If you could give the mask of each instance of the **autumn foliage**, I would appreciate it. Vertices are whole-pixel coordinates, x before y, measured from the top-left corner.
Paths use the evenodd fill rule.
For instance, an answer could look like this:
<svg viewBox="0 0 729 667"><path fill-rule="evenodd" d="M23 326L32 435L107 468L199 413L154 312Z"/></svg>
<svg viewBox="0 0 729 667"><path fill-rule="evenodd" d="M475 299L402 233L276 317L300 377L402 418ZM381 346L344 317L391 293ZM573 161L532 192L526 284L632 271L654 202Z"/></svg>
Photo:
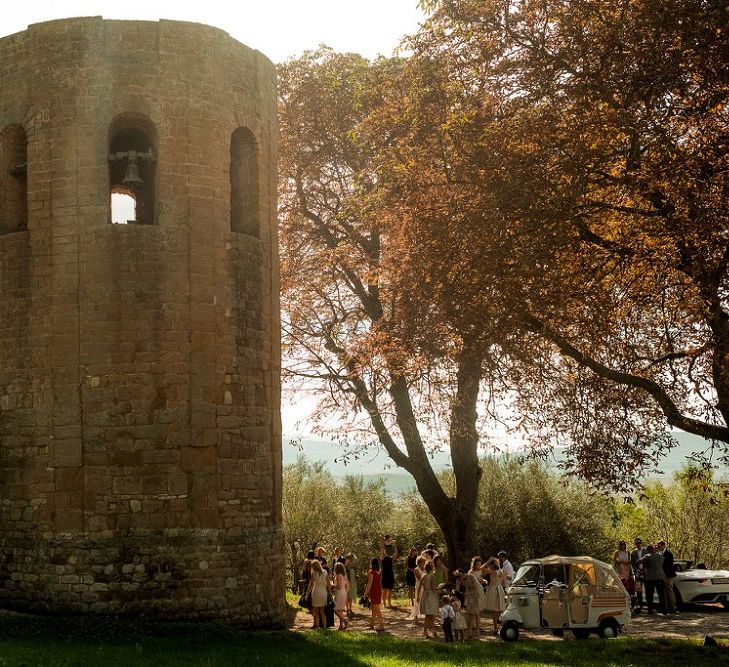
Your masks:
<svg viewBox="0 0 729 667"><path fill-rule="evenodd" d="M477 449L490 423L501 422L536 451L568 445L567 469L599 485L625 490L636 485L670 443L670 426L729 444L729 306L727 302L729 161L727 12L723 2L597 0L575 3L552 0L444 0L423 3L431 13L429 21L405 43L402 58L370 61L321 49L280 67L281 180L284 328L289 378L320 391L322 414L350 415L352 427L372 436L396 464L411 472L452 549L470 542L479 476ZM455 484L452 498L441 486L428 463L429 449L450 446Z"/></svg>
<svg viewBox="0 0 729 667"><path fill-rule="evenodd" d="M409 253L400 263L400 283L420 296L405 319L428 345L434 332L459 335L474 330L488 342L492 372L512 394L520 426L536 446L571 444L570 466L582 475L620 487L636 482L669 442L666 425L729 443L729 321L727 317L728 208L727 58L727 11L721 2L539 2L432 2L432 21L409 42L408 94L400 97L395 114L375 121L384 132L394 119L400 131L384 164L393 224Z"/></svg>

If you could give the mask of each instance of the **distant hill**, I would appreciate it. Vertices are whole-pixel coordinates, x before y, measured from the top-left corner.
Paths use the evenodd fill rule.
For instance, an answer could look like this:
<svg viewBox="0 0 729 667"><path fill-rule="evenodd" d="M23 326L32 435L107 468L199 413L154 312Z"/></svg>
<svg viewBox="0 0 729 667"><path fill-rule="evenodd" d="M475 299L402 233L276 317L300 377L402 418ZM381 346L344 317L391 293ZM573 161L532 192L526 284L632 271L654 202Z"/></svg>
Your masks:
<svg viewBox="0 0 729 667"><path fill-rule="evenodd" d="M674 432L673 437L679 444L667 454L661 462L659 467L664 476L671 476L686 466L689 462L689 458L692 453L704 450L710 446L710 442L699 436L683 432ZM727 469L725 464L718 469L720 474L726 473ZM717 451L714 456L715 461L721 454Z"/></svg>
<svg viewBox="0 0 729 667"><path fill-rule="evenodd" d="M283 447L283 465L289 465L295 462L301 454L309 462L321 462L336 477L341 479L348 475L362 475L366 482L383 479L386 487L391 493L398 495L407 490L415 488L414 480L409 474L394 466L385 452L374 447L359 454L357 459L350 457L346 464L343 457L345 450L341 444L324 439L307 437L298 439L293 436L285 436ZM670 479L689 462L688 458L692 452L704 450L709 446L709 442L698 436L682 432L677 432L673 434L678 444L663 458L658 467L658 475L663 479ZM432 460L434 469L438 472L448 468L451 460L446 450L433 454ZM553 462L555 469L559 462L559 456L557 452ZM719 470L726 471L726 465Z"/></svg>
<svg viewBox="0 0 729 667"><path fill-rule="evenodd" d="M396 467L389 458L383 449L373 447L357 455L356 459L351 455L345 462L344 457L346 449L339 443L319 438L306 437L300 440L294 436L288 435L284 437L283 452L283 465L293 464L302 453L308 462L322 462L335 477L343 477L347 475L366 475L374 476L393 473L397 476L404 476L411 478L408 474ZM447 452L437 452L432 459L434 469L439 471L449 466L450 460Z"/></svg>

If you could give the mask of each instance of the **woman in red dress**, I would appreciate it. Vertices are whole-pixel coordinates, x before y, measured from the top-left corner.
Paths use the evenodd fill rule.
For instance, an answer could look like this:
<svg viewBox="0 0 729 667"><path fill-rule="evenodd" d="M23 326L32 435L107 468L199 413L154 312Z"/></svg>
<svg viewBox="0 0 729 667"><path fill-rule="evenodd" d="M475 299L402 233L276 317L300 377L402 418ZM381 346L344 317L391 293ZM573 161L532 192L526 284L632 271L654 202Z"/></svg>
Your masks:
<svg viewBox="0 0 729 667"><path fill-rule="evenodd" d="M369 627L375 630L375 622L377 619L379 625L378 630L384 631L384 623L381 611L382 591L381 582L380 564L378 558L372 558L370 566L365 593L370 599L371 613L371 621Z"/></svg>

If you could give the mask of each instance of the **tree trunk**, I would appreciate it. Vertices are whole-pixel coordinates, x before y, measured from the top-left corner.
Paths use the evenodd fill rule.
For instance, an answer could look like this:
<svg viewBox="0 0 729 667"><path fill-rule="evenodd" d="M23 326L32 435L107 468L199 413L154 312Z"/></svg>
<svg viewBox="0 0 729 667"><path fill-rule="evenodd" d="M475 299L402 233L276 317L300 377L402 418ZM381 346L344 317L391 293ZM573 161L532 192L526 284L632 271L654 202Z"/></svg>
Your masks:
<svg viewBox="0 0 729 667"><path fill-rule="evenodd" d="M451 571L458 569L466 572L470 566L470 560L473 556L478 555L476 533L476 510L472 512L451 513L448 527L443 529L448 555L448 566Z"/></svg>
<svg viewBox="0 0 729 667"><path fill-rule="evenodd" d="M457 361L457 391L450 407L450 447L455 483L455 498L446 494L433 470L417 429L414 416L411 411L407 386L402 378L394 382L391 388L398 418L398 424L408 450L408 470L414 478L419 492L429 510L442 530L446 543L449 569L463 568L475 553L477 542L475 531L477 523L479 482L482 472L478 462L477 402L480 385L482 357L475 345L465 342Z"/></svg>
<svg viewBox="0 0 729 667"><path fill-rule="evenodd" d="M475 531L477 523L479 482L482 474L478 459L477 403L480 385L483 357L474 341L464 340L463 347L458 359L457 380L457 393L451 405L450 434L450 446L456 489L449 518L450 528L445 532L451 569L465 567L469 559L476 554L477 541Z"/></svg>

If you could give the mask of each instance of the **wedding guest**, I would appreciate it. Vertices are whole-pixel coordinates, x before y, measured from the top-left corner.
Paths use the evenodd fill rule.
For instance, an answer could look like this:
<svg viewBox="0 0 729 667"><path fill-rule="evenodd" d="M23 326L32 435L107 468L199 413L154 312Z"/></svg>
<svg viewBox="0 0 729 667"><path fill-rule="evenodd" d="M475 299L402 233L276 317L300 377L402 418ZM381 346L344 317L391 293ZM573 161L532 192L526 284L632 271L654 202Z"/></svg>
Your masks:
<svg viewBox="0 0 729 667"><path fill-rule="evenodd" d="M425 574L421 579L421 584L419 588L419 605L420 613L425 616L423 636L428 639L430 630L432 633L432 637L436 638L435 622L435 618L438 613L438 591L434 576L434 567L432 562L429 561L425 563Z"/></svg>
<svg viewBox="0 0 729 667"><path fill-rule="evenodd" d="M645 594L648 614L653 614L654 602L654 593L657 593L659 598L659 611L666 613L665 573L663 569L663 556L655 550L654 545L648 545L646 555L642 557L640 562L644 565L645 571Z"/></svg>
<svg viewBox="0 0 729 667"><path fill-rule="evenodd" d="M481 602L483 598L483 591L481 581L481 571L482 563L480 557L473 557L471 563L471 567L465 578L466 590L465 601L468 631L468 635L470 639L478 639L480 632L480 616Z"/></svg>
<svg viewBox="0 0 729 667"><path fill-rule="evenodd" d="M434 569L434 575L437 585L443 585L449 582L448 574L449 574L448 568L444 564L443 558L440 554L436 554L433 559Z"/></svg>
<svg viewBox="0 0 729 667"><path fill-rule="evenodd" d="M327 627L325 612L330 586L328 574L323 569L321 563L318 559L314 559L311 563L311 576L308 591L311 597L313 624L314 628L320 627L325 628Z"/></svg>
<svg viewBox="0 0 729 667"><path fill-rule="evenodd" d="M484 611L491 614L494 630L494 634L498 634L499 630L499 619L500 615L506 608L506 604L504 588L504 580L505 576L500 566L500 562L498 558L490 558L481 570L489 577L489 584L485 592L485 598L483 607Z"/></svg>
<svg viewBox="0 0 729 667"><path fill-rule="evenodd" d="M454 641L453 630L453 625L455 613L450 603L450 599L447 595L443 595L440 600L439 608L442 628L444 633L445 641L449 643Z"/></svg>
<svg viewBox="0 0 729 667"><path fill-rule="evenodd" d="M345 567L349 583L349 588L347 602L347 614L348 618L353 618L354 614L352 607L353 603L358 600L357 591L357 582L355 565L357 560L356 556L350 552L345 556Z"/></svg>
<svg viewBox="0 0 729 667"><path fill-rule="evenodd" d="M464 633L467 628L467 625L461 601L454 593L450 598L451 606L454 612L453 628L455 639L460 642L464 641Z"/></svg>
<svg viewBox="0 0 729 667"><path fill-rule="evenodd" d="M416 584L415 569L417 566L417 549L413 546L411 548L407 557L406 566L406 584L408 588L408 596L411 608L414 606L415 596L415 588Z"/></svg>
<svg viewBox="0 0 729 667"><path fill-rule="evenodd" d="M384 631L384 622L381 610L382 593L381 582L380 564L378 558L372 558L371 560L367 583L365 591L365 595L369 597L371 612L371 620L369 626L373 630L377 621L379 631Z"/></svg>
<svg viewBox="0 0 729 667"><path fill-rule="evenodd" d="M425 565L429 561L422 555L417 558L414 572L416 579L415 596L415 600L412 613L410 619L415 620L415 624L419 624L421 614L419 601L420 599L420 588L422 583L422 579L425 574Z"/></svg>
<svg viewBox="0 0 729 667"><path fill-rule="evenodd" d="M395 582L393 561L397 559L397 547L394 541L389 535L385 535L381 540L380 547L380 554L382 578L382 601L384 606L392 609L392 594Z"/></svg>
<svg viewBox="0 0 729 667"><path fill-rule="evenodd" d="M347 608L348 594L350 586L346 573L344 564L340 562L336 562L334 566L334 587L335 591L334 600L335 606L334 611L339 620L339 630L344 630L348 627L349 623L347 619Z"/></svg>
<svg viewBox="0 0 729 667"><path fill-rule="evenodd" d="M503 586L506 592L511 585L515 574L515 570L511 562L509 561L507 552L502 550L497 555L503 574Z"/></svg>

